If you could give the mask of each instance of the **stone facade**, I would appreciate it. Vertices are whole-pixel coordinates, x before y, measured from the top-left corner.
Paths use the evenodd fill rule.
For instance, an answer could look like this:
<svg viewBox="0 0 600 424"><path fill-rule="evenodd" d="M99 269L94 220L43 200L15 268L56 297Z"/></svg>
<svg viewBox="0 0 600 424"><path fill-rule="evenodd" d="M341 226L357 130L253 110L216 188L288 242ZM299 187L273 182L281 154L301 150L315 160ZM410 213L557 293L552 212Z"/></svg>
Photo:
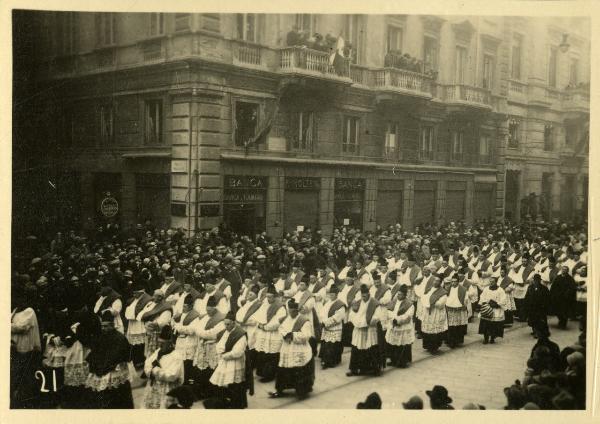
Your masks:
<svg viewBox="0 0 600 424"><path fill-rule="evenodd" d="M399 221L408 229L428 222L473 221L481 219L521 219L523 214L542 215L539 208L522 210L525 195L549 193L547 218L574 218L586 204L587 149L579 149L589 117L589 91L563 88L570 82L571 60L578 59L576 71L579 82L589 81L589 23L529 18L327 15L299 19L296 15L159 14L130 13L126 14L26 12L34 24L35 87L48 94L37 103L47 118L36 127L47 135L43 143L59 153L52 159L54 169L69 169L82 196L75 221L87 227L104 222L98 203L109 193L117 198L121 211L113 220L127 227L148 219L162 227L182 227L189 231L212 228L223 221L243 232L265 231L275 237L304 222L330 233L335 225L355 225L368 230ZM339 36L352 45L348 59L307 48L288 46L290 30L299 23L321 34ZM431 58L435 76L389 65L388 49L393 48L418 59ZM555 88L548 87L548 50L559 45L562 32L570 31L570 51L557 59ZM265 136L249 147L239 143L245 131L256 132L266 127ZM519 76L514 78L514 34L522 38ZM519 141L509 143L511 120L519 122ZM459 67L457 49L464 49L464 63ZM546 147L549 128L552 132L552 149ZM33 143L26 136L14 143Z"/></svg>

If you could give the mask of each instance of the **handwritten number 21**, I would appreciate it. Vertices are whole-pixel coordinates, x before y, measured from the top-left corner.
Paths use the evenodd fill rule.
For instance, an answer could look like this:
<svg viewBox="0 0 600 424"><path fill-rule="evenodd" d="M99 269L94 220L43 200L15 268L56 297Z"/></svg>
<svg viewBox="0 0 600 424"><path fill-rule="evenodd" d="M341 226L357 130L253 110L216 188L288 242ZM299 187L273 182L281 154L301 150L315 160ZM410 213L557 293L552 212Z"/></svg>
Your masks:
<svg viewBox="0 0 600 424"><path fill-rule="evenodd" d="M40 370L35 371L35 377L36 379L40 379L41 377L42 383L40 391L43 393L47 393L51 390L46 389L46 381L44 373ZM56 373L55 369L52 371L53 383L53 392L57 392Z"/></svg>

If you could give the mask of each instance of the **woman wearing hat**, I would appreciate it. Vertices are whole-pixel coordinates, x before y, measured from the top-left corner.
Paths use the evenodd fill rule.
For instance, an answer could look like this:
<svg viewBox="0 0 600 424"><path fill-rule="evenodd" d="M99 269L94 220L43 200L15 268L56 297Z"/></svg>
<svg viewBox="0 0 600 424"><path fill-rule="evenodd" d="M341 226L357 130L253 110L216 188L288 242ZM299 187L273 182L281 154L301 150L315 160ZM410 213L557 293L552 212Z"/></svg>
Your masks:
<svg viewBox="0 0 600 424"><path fill-rule="evenodd" d="M184 380L184 370L183 359L179 351L175 350L173 342L173 332L171 326L166 324L161 330L159 337L159 347L150 357L146 359L144 366L144 372L148 377L148 381L144 392L143 409L164 409L175 403L174 399L167 395L172 389L183 384Z"/></svg>

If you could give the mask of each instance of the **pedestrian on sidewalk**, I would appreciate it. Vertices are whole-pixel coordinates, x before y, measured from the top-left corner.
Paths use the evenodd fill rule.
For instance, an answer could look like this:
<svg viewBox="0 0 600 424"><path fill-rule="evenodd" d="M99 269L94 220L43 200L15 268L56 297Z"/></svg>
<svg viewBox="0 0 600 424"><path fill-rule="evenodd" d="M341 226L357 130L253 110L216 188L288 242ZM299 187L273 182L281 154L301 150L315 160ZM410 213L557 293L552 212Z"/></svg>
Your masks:
<svg viewBox="0 0 600 424"><path fill-rule="evenodd" d="M537 338L542 334L549 333L548 330L547 316L549 311L550 301L550 293L547 287L543 286L540 274L536 273L533 278L533 284L528 289L524 301L525 309L527 312L529 325L532 329L532 335Z"/></svg>

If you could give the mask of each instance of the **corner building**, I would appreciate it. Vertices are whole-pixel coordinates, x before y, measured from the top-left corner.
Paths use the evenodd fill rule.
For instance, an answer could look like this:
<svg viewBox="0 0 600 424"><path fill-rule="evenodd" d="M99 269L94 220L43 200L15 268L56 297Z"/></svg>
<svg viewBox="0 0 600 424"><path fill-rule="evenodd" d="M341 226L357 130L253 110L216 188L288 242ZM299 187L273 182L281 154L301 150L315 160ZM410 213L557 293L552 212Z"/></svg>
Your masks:
<svg viewBox="0 0 600 424"><path fill-rule="evenodd" d="M209 229L223 222L241 233L252 234L262 231L276 237L301 225L331 232L335 226L348 225L366 230L399 222L408 230L425 223L509 219L517 221L528 215L544 219L575 217L587 209L587 131L589 119L589 24L587 20L451 16L381 15L300 15L26 12L32 17L35 55L35 87L47 93L31 107L31 116L43 116L37 128L48 150L58 152L45 158L61 187L59 205L68 204L69 223L89 227L111 220L126 228L149 219L162 228ZM102 216L100 204L109 195L119 202L119 213L110 219ZM299 41L302 31L321 34L335 49L317 47L312 40ZM559 48L565 32L570 46L566 54ZM343 45L344 55L329 54ZM524 199L532 193L537 202Z"/></svg>

